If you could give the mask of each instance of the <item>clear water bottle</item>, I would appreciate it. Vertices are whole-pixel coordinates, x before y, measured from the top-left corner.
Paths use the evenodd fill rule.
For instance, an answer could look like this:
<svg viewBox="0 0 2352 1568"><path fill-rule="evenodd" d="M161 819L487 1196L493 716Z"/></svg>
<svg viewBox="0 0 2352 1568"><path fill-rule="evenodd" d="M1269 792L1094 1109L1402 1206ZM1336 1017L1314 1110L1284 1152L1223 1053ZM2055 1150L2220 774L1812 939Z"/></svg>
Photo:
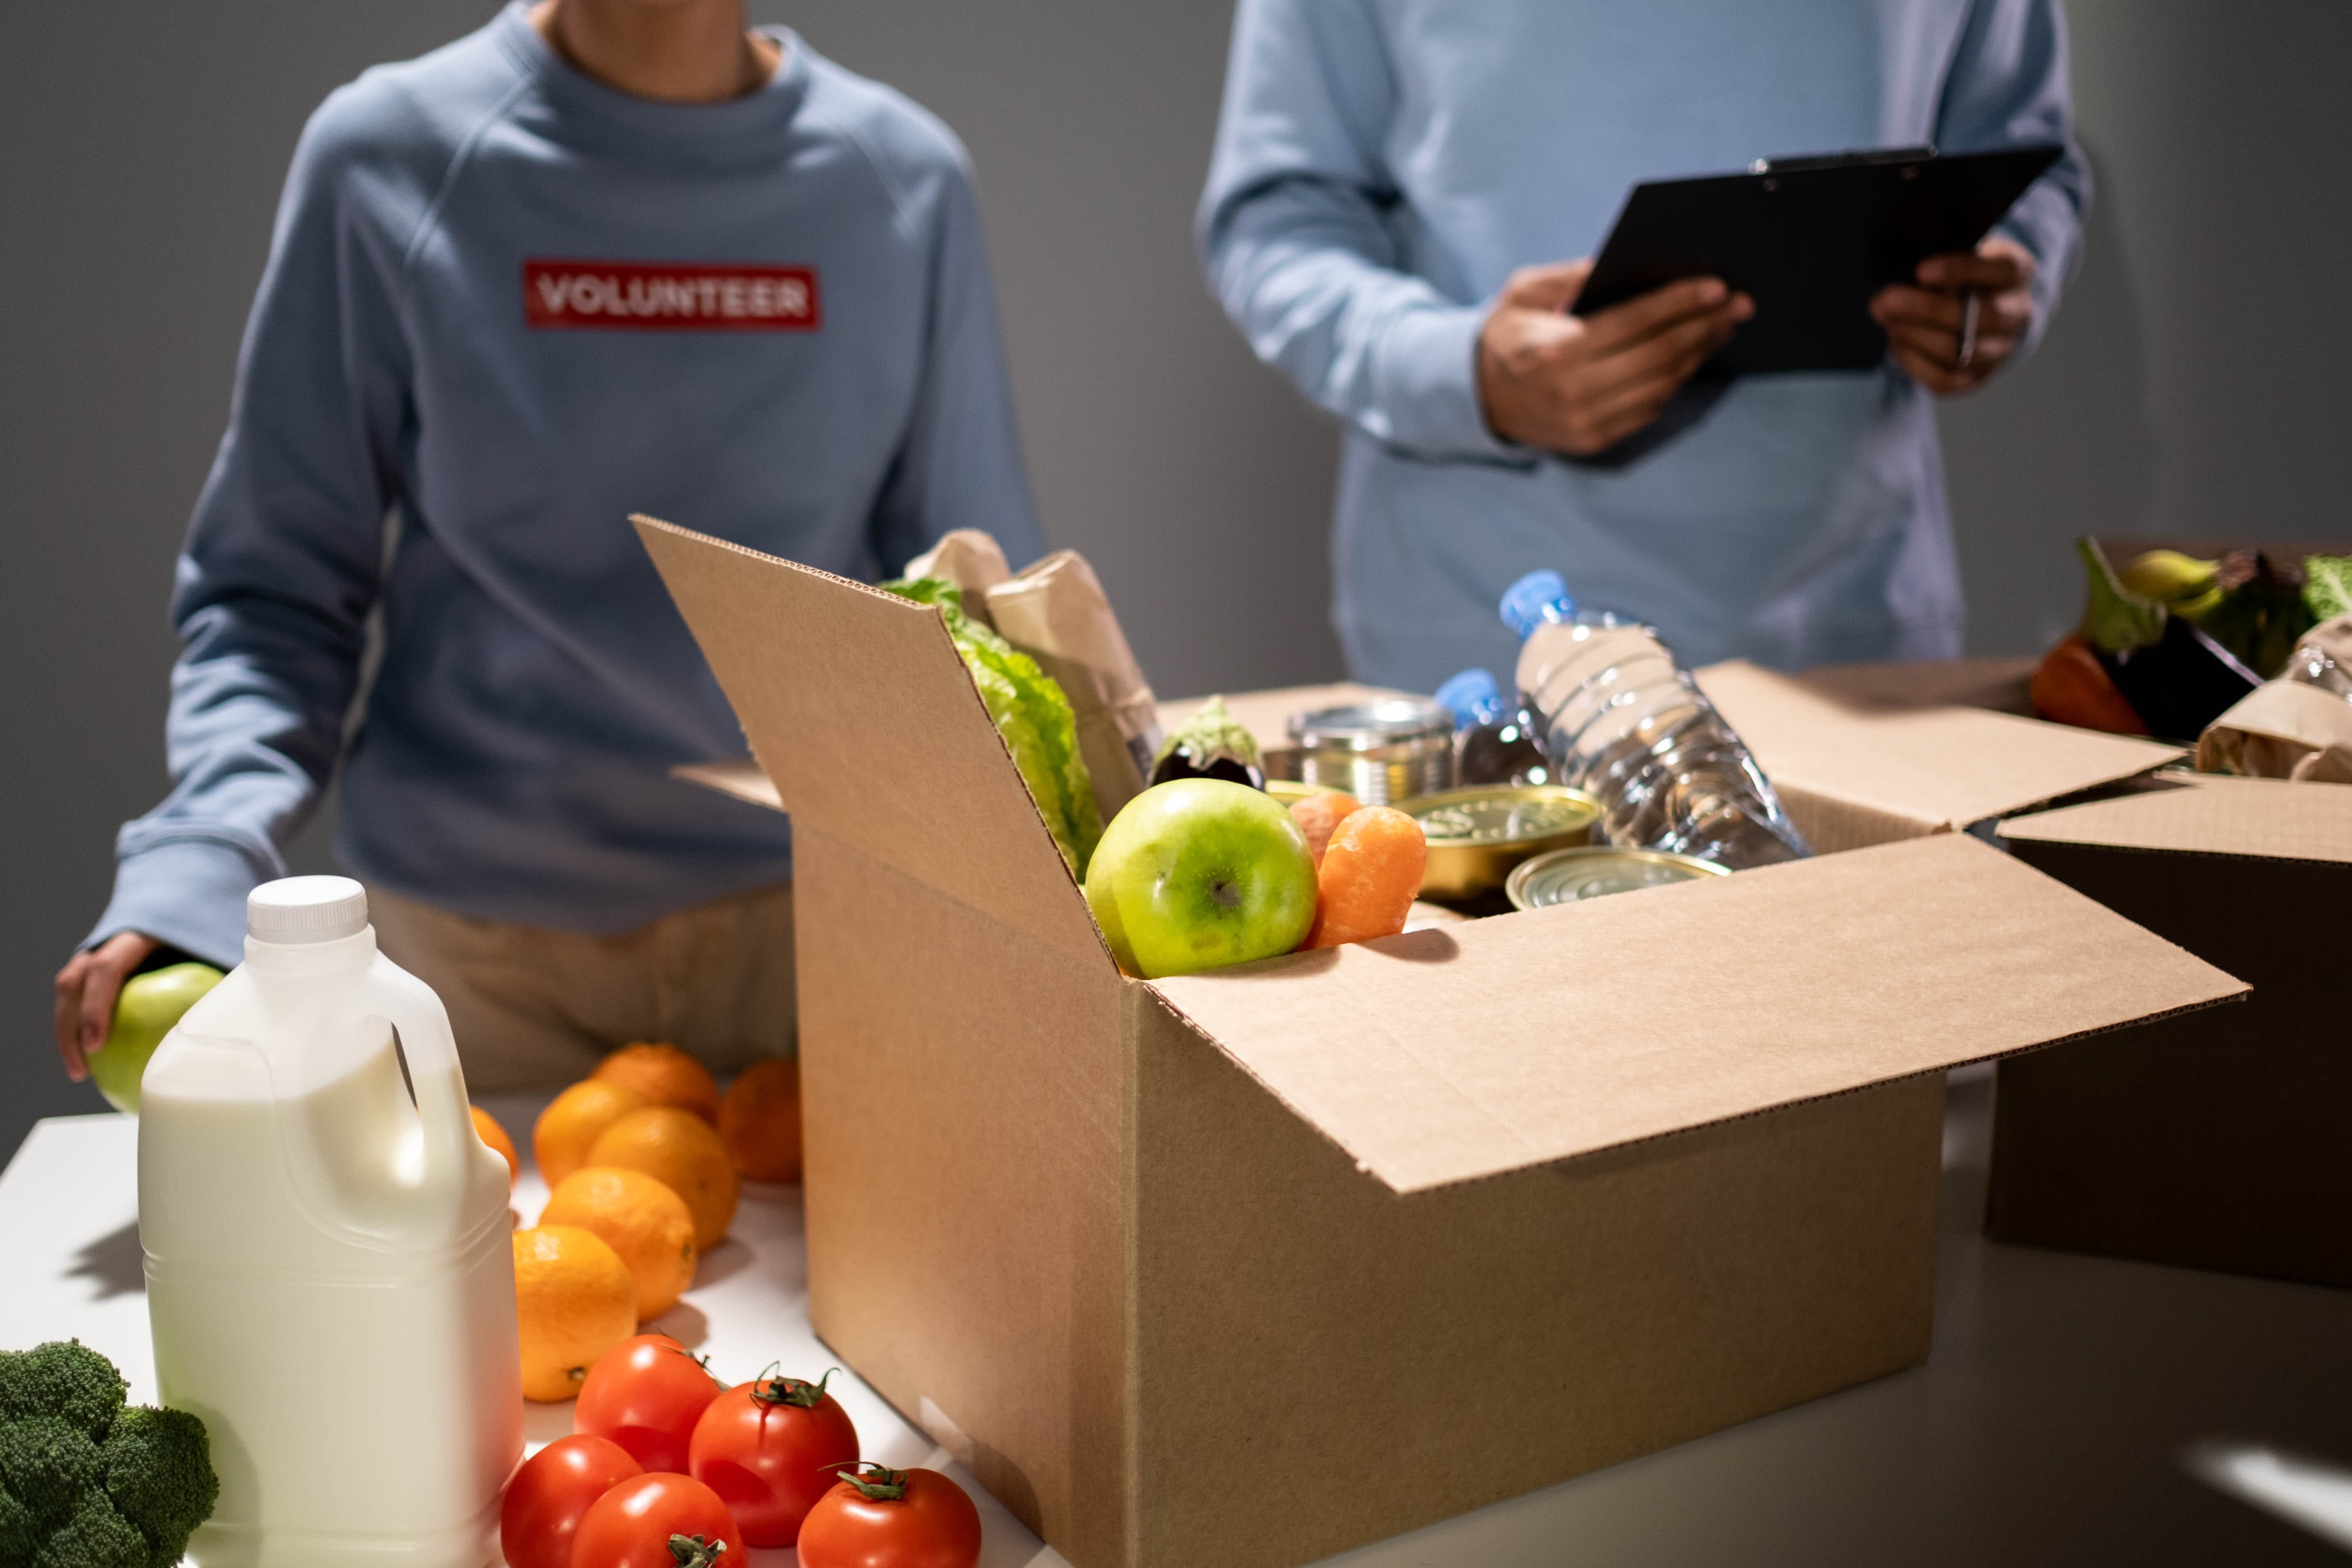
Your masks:
<svg viewBox="0 0 2352 1568"><path fill-rule="evenodd" d="M1611 844L1691 855L1736 870L1801 858L1811 853L1744 744L1649 626L1603 612L1580 613L1559 574L1547 570L1528 574L1506 591L1498 609L1503 622L1524 639L1516 674L1523 705L1538 726L1538 741L1559 772L1555 782L1585 790L1601 803L1601 825Z"/></svg>
<svg viewBox="0 0 2352 1568"><path fill-rule="evenodd" d="M1459 785L1540 784L1552 782L1551 765L1536 741L1533 721L1514 704L1507 703L1491 671L1475 667L1458 673L1437 689L1434 700L1450 710L1455 720L1456 781Z"/></svg>

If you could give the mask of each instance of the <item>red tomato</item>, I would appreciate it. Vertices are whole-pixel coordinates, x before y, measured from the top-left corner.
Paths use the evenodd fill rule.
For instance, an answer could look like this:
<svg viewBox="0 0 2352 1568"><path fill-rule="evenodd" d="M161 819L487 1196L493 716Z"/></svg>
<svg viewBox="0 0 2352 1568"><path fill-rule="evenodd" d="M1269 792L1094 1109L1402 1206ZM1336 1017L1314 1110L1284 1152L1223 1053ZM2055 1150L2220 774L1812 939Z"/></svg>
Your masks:
<svg viewBox="0 0 2352 1568"><path fill-rule="evenodd" d="M820 1499L802 1526L797 1548L801 1568L976 1568L982 1542L977 1508L957 1484L939 1473L920 1468L895 1471L877 1466L852 1479L844 1479ZM584 1558L576 1568L590 1568Z"/></svg>
<svg viewBox="0 0 2352 1568"><path fill-rule="evenodd" d="M501 1545L508 1568L570 1568L574 1531L593 1504L615 1484L642 1473L642 1467L619 1446L602 1437L576 1434L555 1440L524 1463L509 1481L501 1505Z"/></svg>
<svg viewBox="0 0 2352 1568"><path fill-rule="evenodd" d="M654 1473L622 1481L593 1504L579 1527L570 1568L740 1568L745 1562L745 1542L724 1503L709 1488L683 1474Z"/></svg>
<svg viewBox="0 0 2352 1568"><path fill-rule="evenodd" d="M756 1379L720 1394L703 1411L690 1439L690 1473L723 1498L753 1547L792 1546L811 1507L835 1483L835 1470L856 1464L859 1442L848 1415L824 1388L831 1373L815 1384L795 1378Z"/></svg>
<svg viewBox="0 0 2352 1568"><path fill-rule="evenodd" d="M686 1472L688 1468L688 1444L698 1418L724 1387L676 1339L650 1332L624 1341L594 1363L582 1385L573 1412L574 1431L603 1436L621 1445L647 1471Z"/></svg>

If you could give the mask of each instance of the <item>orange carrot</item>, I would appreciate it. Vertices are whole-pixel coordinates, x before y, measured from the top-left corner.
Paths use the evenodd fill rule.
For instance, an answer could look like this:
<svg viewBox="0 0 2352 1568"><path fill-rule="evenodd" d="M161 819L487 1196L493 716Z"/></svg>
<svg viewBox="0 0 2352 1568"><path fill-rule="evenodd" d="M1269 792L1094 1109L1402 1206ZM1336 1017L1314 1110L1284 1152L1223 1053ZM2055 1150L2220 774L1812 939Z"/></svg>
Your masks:
<svg viewBox="0 0 2352 1568"><path fill-rule="evenodd" d="M1402 932L1422 880L1426 854L1425 837L1419 823L1405 813L1385 806L1370 806L1348 814L1332 833L1318 869L1318 908L1316 921L1303 946L1319 949Z"/></svg>

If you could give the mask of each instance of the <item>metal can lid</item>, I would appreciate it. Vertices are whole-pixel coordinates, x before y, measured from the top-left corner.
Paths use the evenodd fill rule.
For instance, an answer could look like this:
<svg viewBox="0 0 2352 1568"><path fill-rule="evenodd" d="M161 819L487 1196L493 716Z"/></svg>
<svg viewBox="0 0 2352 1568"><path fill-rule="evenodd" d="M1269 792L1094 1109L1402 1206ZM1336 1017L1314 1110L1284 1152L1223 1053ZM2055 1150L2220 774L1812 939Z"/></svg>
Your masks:
<svg viewBox="0 0 2352 1568"><path fill-rule="evenodd" d="M1441 705L1426 698L1397 697L1295 714L1287 720L1287 731L1297 744L1306 749L1371 750L1420 740L1443 739L1450 742L1454 729L1453 716Z"/></svg>
<svg viewBox="0 0 2352 1568"><path fill-rule="evenodd" d="M1729 874L1726 868L1695 858L1664 851L1595 846L1563 849L1535 857L1513 869L1505 888L1511 905L1521 910L1584 900L1611 894Z"/></svg>
<svg viewBox="0 0 2352 1568"><path fill-rule="evenodd" d="M1400 808L1420 822L1430 843L1506 847L1552 838L1587 829L1599 816L1599 803L1586 793L1565 786L1498 784L1464 787L1416 797L1400 804Z"/></svg>

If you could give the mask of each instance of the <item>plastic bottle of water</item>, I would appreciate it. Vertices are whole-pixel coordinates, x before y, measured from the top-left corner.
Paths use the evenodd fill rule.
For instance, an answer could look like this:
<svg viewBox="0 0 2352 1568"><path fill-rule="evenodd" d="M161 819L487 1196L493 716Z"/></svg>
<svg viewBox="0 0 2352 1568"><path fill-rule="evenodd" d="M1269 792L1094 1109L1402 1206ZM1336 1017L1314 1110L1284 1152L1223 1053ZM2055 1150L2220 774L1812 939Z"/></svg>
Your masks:
<svg viewBox="0 0 2352 1568"><path fill-rule="evenodd" d="M1456 782L1459 785L1540 784L1551 782L1553 769L1536 741L1534 721L1525 712L1506 702L1492 672L1475 667L1460 672L1438 688L1434 699L1453 713L1456 726Z"/></svg>
<svg viewBox="0 0 2352 1568"><path fill-rule="evenodd" d="M1579 611L1557 572L1531 572L1506 591L1498 609L1503 621L1524 639L1516 674L1523 705L1535 720L1538 742L1558 770L1556 782L1585 790L1601 802L1601 826L1611 844L1686 854L1737 870L1804 857L1811 853L1746 747L1649 626L1609 614Z"/></svg>

